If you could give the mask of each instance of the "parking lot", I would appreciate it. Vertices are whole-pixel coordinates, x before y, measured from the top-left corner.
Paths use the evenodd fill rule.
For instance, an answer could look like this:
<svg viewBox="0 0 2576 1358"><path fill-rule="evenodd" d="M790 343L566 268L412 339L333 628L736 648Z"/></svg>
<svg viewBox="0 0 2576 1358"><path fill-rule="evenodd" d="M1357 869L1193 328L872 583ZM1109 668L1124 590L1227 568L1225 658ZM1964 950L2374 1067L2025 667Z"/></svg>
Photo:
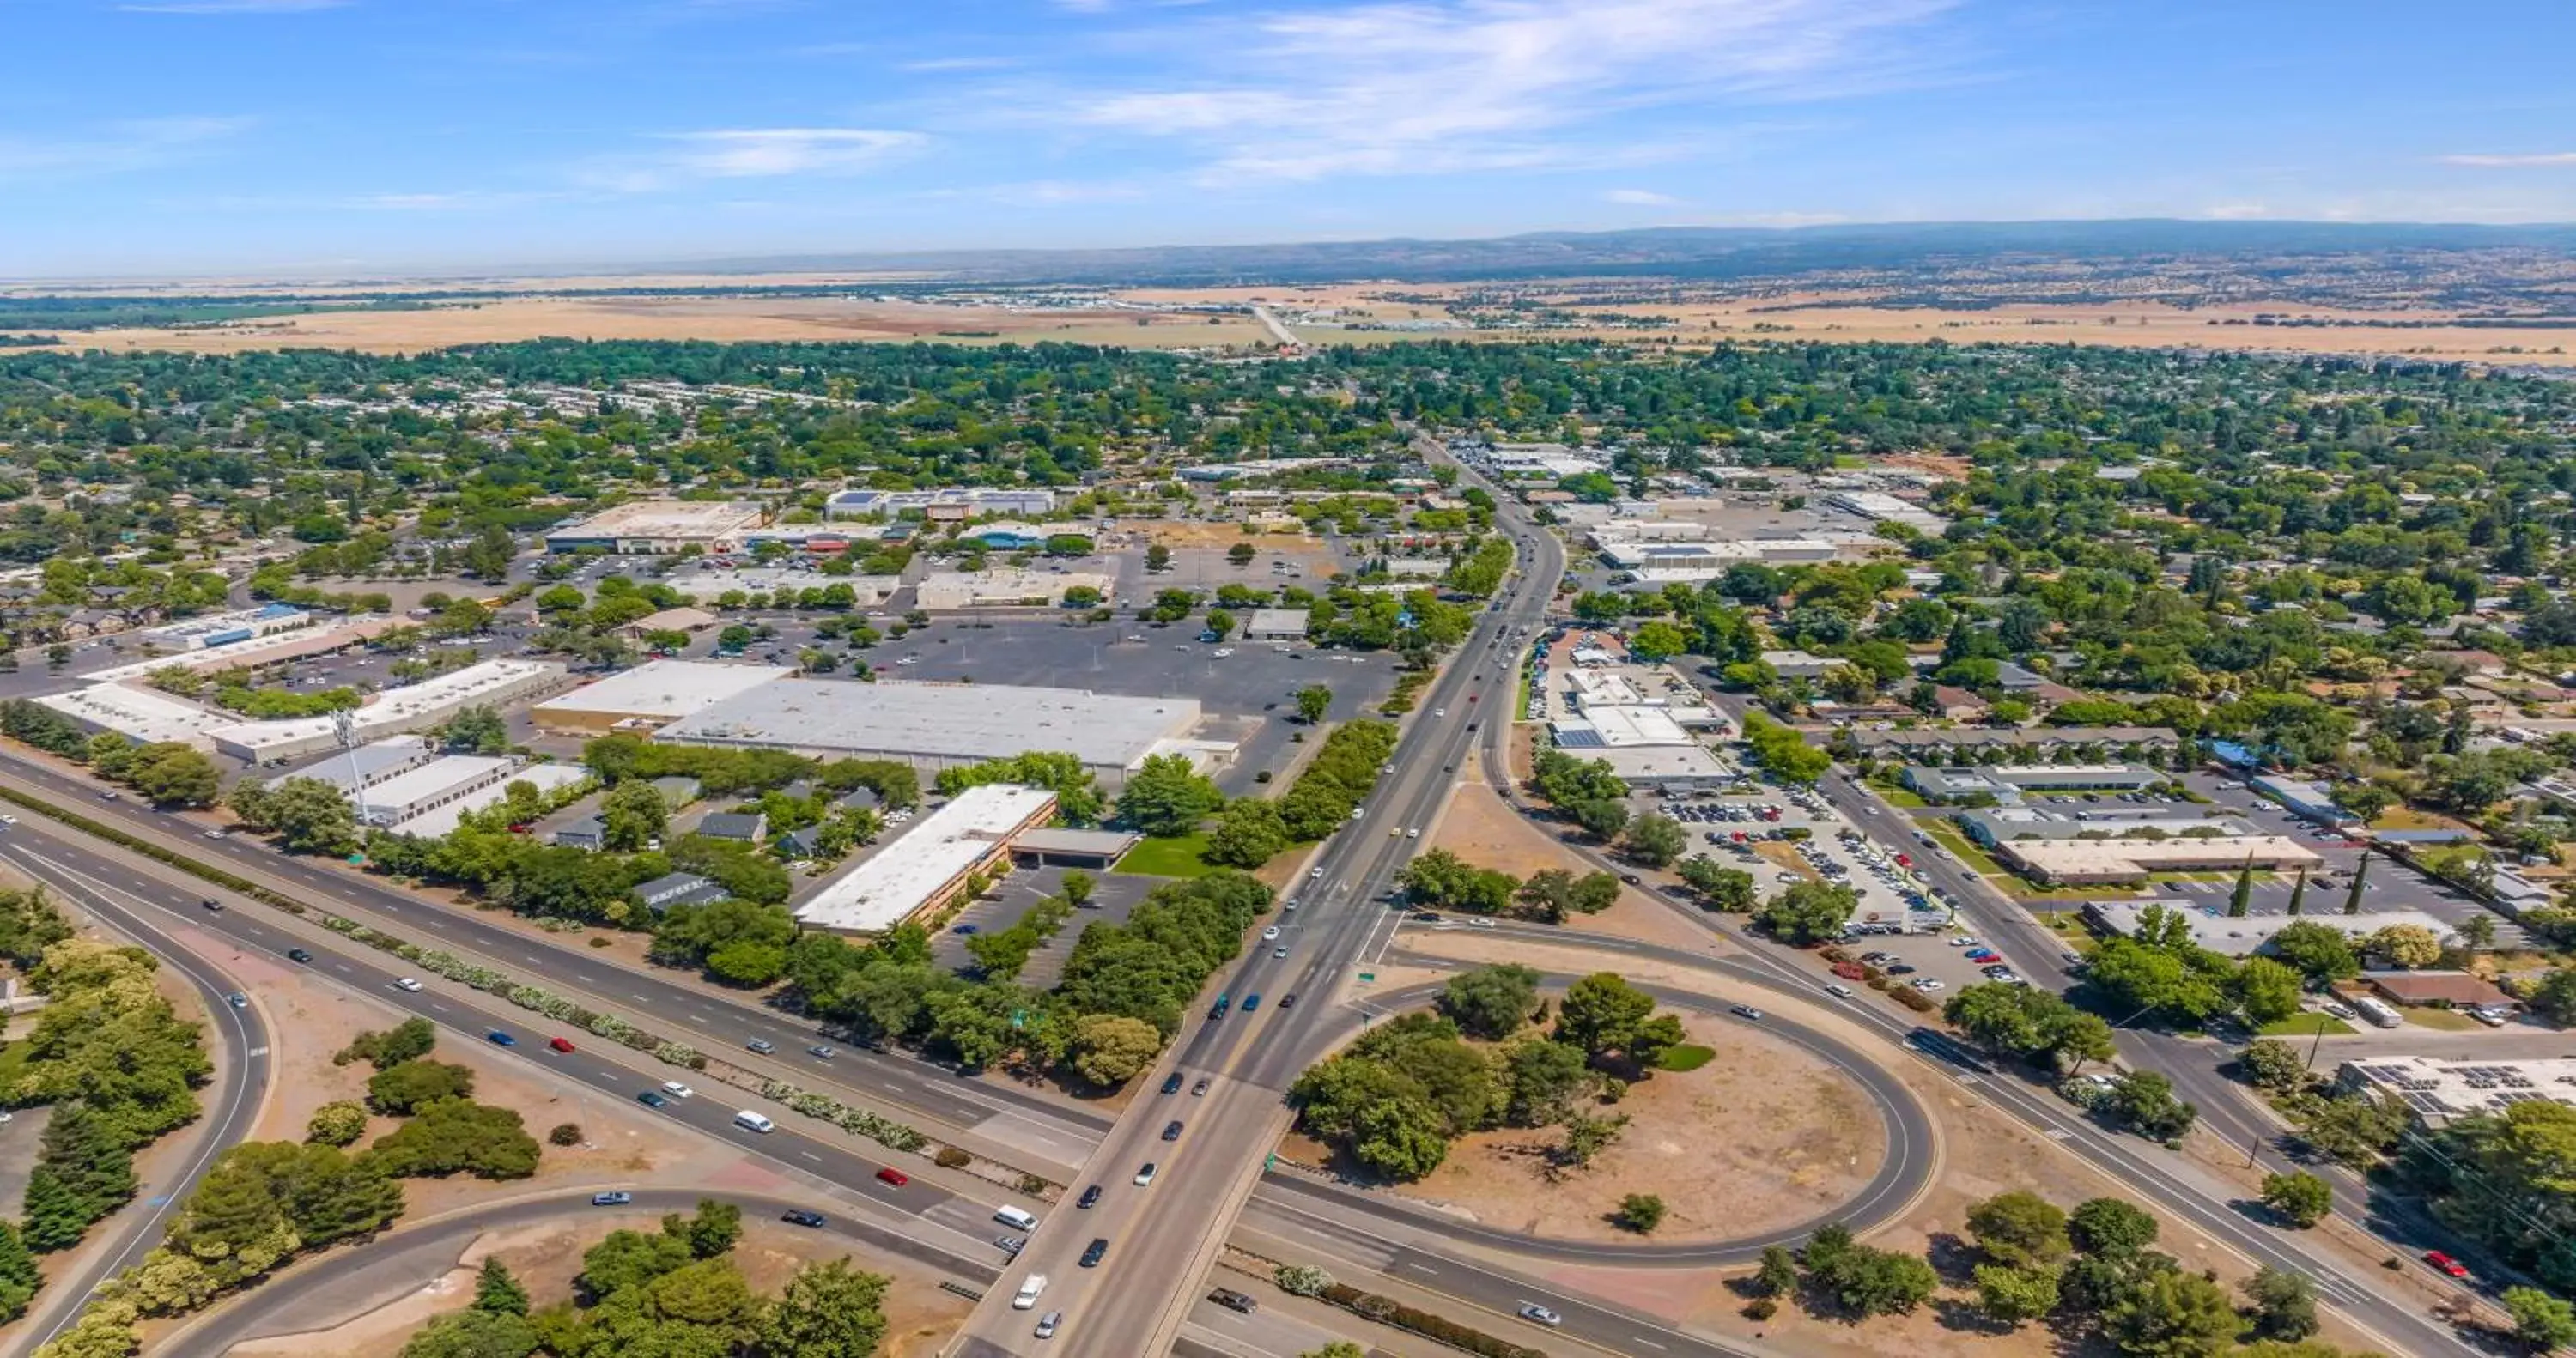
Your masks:
<svg viewBox="0 0 2576 1358"><path fill-rule="evenodd" d="M1067 868L1018 868L986 898L973 902L931 941L934 959L943 967L960 968L970 965L965 929L980 933L999 932L1018 922L1041 898L1058 893ZM1023 984L1042 988L1054 986L1082 930L1095 921L1123 922L1131 910L1164 879L1098 872L1092 874L1096 883L1089 905L1077 911L1053 936L1032 953L1019 978Z"/></svg>

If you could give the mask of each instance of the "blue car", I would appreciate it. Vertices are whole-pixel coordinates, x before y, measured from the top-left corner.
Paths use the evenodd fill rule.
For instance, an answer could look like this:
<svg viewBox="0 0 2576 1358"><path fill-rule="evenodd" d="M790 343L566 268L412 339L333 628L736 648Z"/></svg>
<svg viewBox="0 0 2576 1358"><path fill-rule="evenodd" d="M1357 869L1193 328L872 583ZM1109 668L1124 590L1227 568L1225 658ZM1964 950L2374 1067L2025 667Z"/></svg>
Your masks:
<svg viewBox="0 0 2576 1358"><path fill-rule="evenodd" d="M1246 1013L1252 1012L1258 1008L1261 998L1258 992L1246 995L1240 1009Z"/></svg>
<svg viewBox="0 0 2576 1358"><path fill-rule="evenodd" d="M487 1033L487 1040L496 1045L507 1047L512 1047L516 1045L517 1039L513 1034L502 1030L492 1030Z"/></svg>

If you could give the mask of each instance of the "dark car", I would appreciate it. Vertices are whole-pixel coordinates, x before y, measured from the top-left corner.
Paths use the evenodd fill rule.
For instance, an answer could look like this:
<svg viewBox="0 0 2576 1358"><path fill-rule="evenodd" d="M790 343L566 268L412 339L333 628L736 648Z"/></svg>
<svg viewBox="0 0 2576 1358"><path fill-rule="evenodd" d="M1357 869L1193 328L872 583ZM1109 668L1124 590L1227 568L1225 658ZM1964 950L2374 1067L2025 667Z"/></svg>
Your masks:
<svg viewBox="0 0 2576 1358"><path fill-rule="evenodd" d="M287 949L285 956L290 960L302 964L310 964L313 960L313 954L308 950L299 947Z"/></svg>
<svg viewBox="0 0 2576 1358"><path fill-rule="evenodd" d="M1178 1071L1167 1076L1161 1087L1161 1094L1170 1095L1176 1093L1183 1084L1183 1077Z"/></svg>
<svg viewBox="0 0 2576 1358"><path fill-rule="evenodd" d="M1167 1142L1178 1140L1183 1130L1183 1124L1181 1120L1176 1119L1169 1122L1161 1135L1161 1139Z"/></svg>
<svg viewBox="0 0 2576 1358"><path fill-rule="evenodd" d="M637 1094L637 1101L649 1107L658 1109L666 1106L670 1101L668 1097L657 1091L648 1090Z"/></svg>
<svg viewBox="0 0 2576 1358"><path fill-rule="evenodd" d="M781 1220L787 1223L804 1227L818 1229L824 1227L827 1223L826 1218L820 1214L806 1209L792 1209L782 1213Z"/></svg>
<svg viewBox="0 0 2576 1358"><path fill-rule="evenodd" d="M632 1194L624 1191L610 1191L594 1194L591 1199L592 1206L621 1206L631 1204Z"/></svg>
<svg viewBox="0 0 2576 1358"><path fill-rule="evenodd" d="M221 912L224 908L221 902L213 898L203 898L200 906L208 911Z"/></svg>
<svg viewBox="0 0 2576 1358"><path fill-rule="evenodd" d="M1105 1238L1094 1238L1077 1261L1081 1268L1095 1268L1105 1257L1110 1242Z"/></svg>
<svg viewBox="0 0 2576 1358"><path fill-rule="evenodd" d="M1210 1079L1203 1077L1195 1081L1191 1089L1192 1097L1205 1096L1210 1086Z"/></svg>
<svg viewBox="0 0 2576 1358"><path fill-rule="evenodd" d="M1095 1205L1103 1191L1100 1185L1095 1184L1087 1187L1079 1197L1076 1204L1077 1208L1088 1209Z"/></svg>
<svg viewBox="0 0 2576 1358"><path fill-rule="evenodd" d="M1249 1013L1257 1010L1261 998L1258 993L1253 993L1246 996L1241 1006L1242 1012Z"/></svg>
<svg viewBox="0 0 2576 1358"><path fill-rule="evenodd" d="M1258 1309L1258 1303L1253 1297L1230 1289L1220 1288L1208 1294L1208 1300L1226 1308L1244 1314L1250 1314Z"/></svg>
<svg viewBox="0 0 2576 1358"><path fill-rule="evenodd" d="M1297 996L1293 992L1282 997L1278 1003L1278 1008L1283 1011L1292 1009L1296 1006Z"/></svg>
<svg viewBox="0 0 2576 1358"><path fill-rule="evenodd" d="M951 932L956 935L969 936L979 933L979 926L972 923L962 923L953 927Z"/></svg>

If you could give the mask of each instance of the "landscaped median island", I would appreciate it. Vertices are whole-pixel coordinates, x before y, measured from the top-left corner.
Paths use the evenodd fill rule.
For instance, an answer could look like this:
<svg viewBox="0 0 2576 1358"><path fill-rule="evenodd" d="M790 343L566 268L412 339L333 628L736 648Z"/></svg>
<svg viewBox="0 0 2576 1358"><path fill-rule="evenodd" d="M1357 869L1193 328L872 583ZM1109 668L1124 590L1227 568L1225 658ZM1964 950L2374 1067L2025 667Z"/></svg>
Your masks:
<svg viewBox="0 0 2576 1358"><path fill-rule="evenodd" d="M1859 1192L1886 1154L1881 1119L1853 1081L1751 1025L1657 1011L1651 999L1608 972L1579 980L1564 994L1548 1027L1536 971L1506 963L1453 976L1432 1013L1409 1013L1375 1025L1339 1055L1307 1072L1290 1090L1311 1147L1290 1146L1296 1158L1328 1157L1346 1177L1393 1182L1397 1192L1495 1227L1566 1239L1609 1239L1648 1233L1730 1237L1813 1219Z"/></svg>

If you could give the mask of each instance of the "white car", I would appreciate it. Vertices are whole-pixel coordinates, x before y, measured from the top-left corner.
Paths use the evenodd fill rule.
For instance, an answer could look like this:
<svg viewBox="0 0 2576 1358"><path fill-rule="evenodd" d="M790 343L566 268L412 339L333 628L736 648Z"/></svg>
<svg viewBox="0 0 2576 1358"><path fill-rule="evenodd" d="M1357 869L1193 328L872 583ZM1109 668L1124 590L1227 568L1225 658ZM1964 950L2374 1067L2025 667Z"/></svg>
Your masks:
<svg viewBox="0 0 2576 1358"><path fill-rule="evenodd" d="M416 993L422 990L422 983L415 978L406 976L398 979L395 984L398 988L407 992Z"/></svg>
<svg viewBox="0 0 2576 1358"><path fill-rule="evenodd" d="M1446 712L1445 708L1436 708L1433 714L1435 718L1445 718Z"/></svg>
<svg viewBox="0 0 2576 1358"><path fill-rule="evenodd" d="M1214 657L1221 658L1229 657L1235 652L1230 648L1218 648L1213 653Z"/></svg>
<svg viewBox="0 0 2576 1358"><path fill-rule="evenodd" d="M1154 1162L1146 1162L1132 1180L1135 1186L1142 1187L1150 1186L1157 1176L1158 1168Z"/></svg>
<svg viewBox="0 0 2576 1358"><path fill-rule="evenodd" d="M1946 983L1936 978L1919 978L1911 983L1913 987L1919 991L1927 993L1936 992L1946 988Z"/></svg>
<svg viewBox="0 0 2576 1358"><path fill-rule="evenodd" d="M1408 839L1418 839L1420 835L1419 827L1407 829L1405 833Z"/></svg>
<svg viewBox="0 0 2576 1358"><path fill-rule="evenodd" d="M1274 941L1281 937L1282 931L1280 926L1273 925L1265 928L1262 936L1264 941Z"/></svg>
<svg viewBox="0 0 2576 1358"><path fill-rule="evenodd" d="M687 1084L677 1081L667 1081L661 1087L665 1093L675 1098L686 1099L694 1096L694 1089Z"/></svg>
<svg viewBox="0 0 2576 1358"><path fill-rule="evenodd" d="M1519 1310L1520 1317L1537 1324L1552 1327L1561 1326L1562 1316L1551 1309L1537 1304L1525 1304Z"/></svg>

